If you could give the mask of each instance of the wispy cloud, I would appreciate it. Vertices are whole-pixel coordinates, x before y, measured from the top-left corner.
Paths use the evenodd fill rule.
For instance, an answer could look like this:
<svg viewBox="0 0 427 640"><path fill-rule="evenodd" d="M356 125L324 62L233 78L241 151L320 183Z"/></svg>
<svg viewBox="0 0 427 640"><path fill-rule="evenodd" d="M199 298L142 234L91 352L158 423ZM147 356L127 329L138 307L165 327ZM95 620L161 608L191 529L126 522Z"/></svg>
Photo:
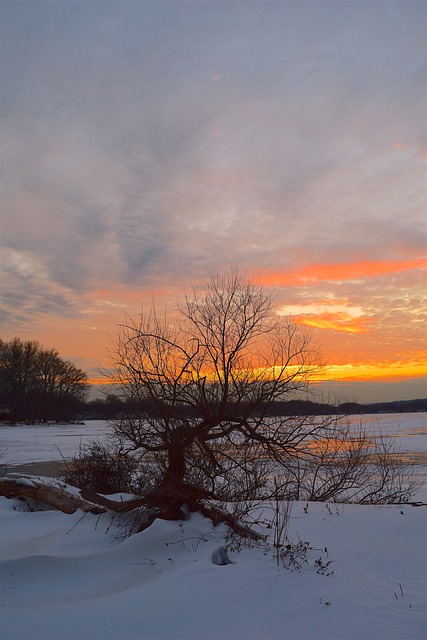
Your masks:
<svg viewBox="0 0 427 640"><path fill-rule="evenodd" d="M278 305L317 304L328 299L345 300L347 309L305 314L306 322L342 335L341 354L355 346L343 339L378 340L378 329L388 347L401 336L400 324L408 321L419 339L415 316L422 313L422 257L425 252L426 73L424 7L418 0L379 2L195 2L189 1L103 2L4 1L2 8L2 217L4 329L9 334L25 317L27 331L40 332L41 319L84 319L88 326L104 326L112 317L100 303L97 291L111 292L113 305L134 312L137 300L161 290L164 301L216 270L236 265L278 290ZM364 311L357 318L348 310L357 307Z"/></svg>
<svg viewBox="0 0 427 640"><path fill-rule="evenodd" d="M427 265L425 257L421 257L408 260L400 260L367 261L350 263L342 262L331 264L314 264L305 266L300 268L295 271L290 271L283 273L269 274L261 275L259 279L261 283L278 287L282 286L309 283L315 283L336 281L363 280L374 276L385 275L407 271L415 269L424 271Z"/></svg>

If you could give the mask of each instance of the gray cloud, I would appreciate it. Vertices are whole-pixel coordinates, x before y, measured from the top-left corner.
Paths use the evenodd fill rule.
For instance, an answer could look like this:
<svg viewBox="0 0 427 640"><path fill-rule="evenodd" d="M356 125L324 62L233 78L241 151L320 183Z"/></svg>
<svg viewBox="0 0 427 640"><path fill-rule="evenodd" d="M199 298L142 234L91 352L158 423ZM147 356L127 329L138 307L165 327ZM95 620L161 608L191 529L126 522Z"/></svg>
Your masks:
<svg viewBox="0 0 427 640"><path fill-rule="evenodd" d="M166 278L171 282L189 279L226 264L238 264L247 269L287 269L299 264L364 259L403 259L421 252L424 231L422 157L425 147L425 42L423 4L419 2L171 2L3 2L2 108L3 217L2 243L15 251L41 255L50 291L84 292L117 284L152 287ZM33 284L26 281L19 286L41 304ZM58 313L68 313L66 304L58 303Z"/></svg>

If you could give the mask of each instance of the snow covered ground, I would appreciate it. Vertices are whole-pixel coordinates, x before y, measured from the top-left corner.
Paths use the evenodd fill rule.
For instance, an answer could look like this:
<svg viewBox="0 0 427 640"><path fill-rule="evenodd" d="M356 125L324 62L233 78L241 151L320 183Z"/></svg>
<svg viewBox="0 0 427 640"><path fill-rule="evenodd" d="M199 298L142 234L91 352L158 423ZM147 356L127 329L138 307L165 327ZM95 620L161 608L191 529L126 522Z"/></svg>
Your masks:
<svg viewBox="0 0 427 640"><path fill-rule="evenodd" d="M211 559L225 543L226 529L222 526L215 528L199 514L182 523L157 520L149 529L122 540L120 523L108 514L100 516L78 512L70 516L54 511L24 512L19 501L0 498L2 603L0 633L1 640L197 640L316 640L424 640L427 636L426 611L427 579L427 507L338 505L294 503L290 514L289 537L292 542L307 541L312 547L300 572L277 566L269 528L270 546L229 551L232 564L219 566ZM0 436L5 453L3 461L11 465L55 460L75 454L82 439L105 435L104 423L90 423L76 427L1 427ZM400 429L412 431L417 442L425 427L425 414L411 414ZM271 507L264 505L260 519L272 519ZM317 574L319 557L326 568L330 575ZM421 441L407 450L423 449Z"/></svg>

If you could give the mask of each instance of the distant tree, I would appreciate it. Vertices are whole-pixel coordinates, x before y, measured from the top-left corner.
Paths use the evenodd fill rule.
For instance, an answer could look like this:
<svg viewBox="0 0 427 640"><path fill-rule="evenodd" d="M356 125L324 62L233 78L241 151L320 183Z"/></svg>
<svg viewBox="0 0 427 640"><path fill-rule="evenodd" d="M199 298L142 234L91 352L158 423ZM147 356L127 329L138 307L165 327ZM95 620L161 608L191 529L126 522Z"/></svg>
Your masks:
<svg viewBox="0 0 427 640"><path fill-rule="evenodd" d="M93 418L108 420L114 420L121 414L131 412L132 408L129 402L124 402L122 398L118 395L113 393L108 393L103 397L93 399L86 403L83 409L84 413Z"/></svg>
<svg viewBox="0 0 427 640"><path fill-rule="evenodd" d="M57 420L69 420L71 416L75 415L81 402L86 398L89 389L86 374L83 370L76 368L70 361L62 361L62 365L58 370L58 374L56 384L53 395L54 400L55 414Z"/></svg>
<svg viewBox="0 0 427 640"><path fill-rule="evenodd" d="M63 363L59 356L58 352L54 349L45 350L39 349L36 368L39 391L38 395L40 404L39 409L39 413L45 422L54 414L54 404L55 392L58 384L58 380L62 372L63 367Z"/></svg>
<svg viewBox="0 0 427 640"><path fill-rule="evenodd" d="M23 341L16 337L8 342L0 339L0 401L4 408L9 409L12 422L22 419L28 421L67 420L72 418L76 411L78 404L86 398L88 391L87 377L84 371L75 367L72 363L61 359L56 349L45 350L37 341Z"/></svg>
<svg viewBox="0 0 427 640"><path fill-rule="evenodd" d="M22 342L19 338L15 338L8 343L0 339L0 392L1 402L10 410L11 420L16 421L19 416L31 416L37 382L36 370L37 366L37 358L40 346L37 342L33 341Z"/></svg>

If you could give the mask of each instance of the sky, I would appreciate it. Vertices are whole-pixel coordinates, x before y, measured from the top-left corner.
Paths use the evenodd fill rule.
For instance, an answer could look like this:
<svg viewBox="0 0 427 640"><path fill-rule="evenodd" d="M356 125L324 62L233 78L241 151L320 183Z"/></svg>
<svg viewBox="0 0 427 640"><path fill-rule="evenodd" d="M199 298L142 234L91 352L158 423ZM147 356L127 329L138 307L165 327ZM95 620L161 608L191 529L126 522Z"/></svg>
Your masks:
<svg viewBox="0 0 427 640"><path fill-rule="evenodd" d="M236 267L274 293L277 312L310 326L327 364L324 386L361 402L417 398L427 396L426 375L426 4L417 0L218 1L64 0L1 0L1 251L2 337L36 340L83 368L92 381L97 381L126 314L135 319L146 304L172 308L185 291L208 280L209 274Z"/></svg>

